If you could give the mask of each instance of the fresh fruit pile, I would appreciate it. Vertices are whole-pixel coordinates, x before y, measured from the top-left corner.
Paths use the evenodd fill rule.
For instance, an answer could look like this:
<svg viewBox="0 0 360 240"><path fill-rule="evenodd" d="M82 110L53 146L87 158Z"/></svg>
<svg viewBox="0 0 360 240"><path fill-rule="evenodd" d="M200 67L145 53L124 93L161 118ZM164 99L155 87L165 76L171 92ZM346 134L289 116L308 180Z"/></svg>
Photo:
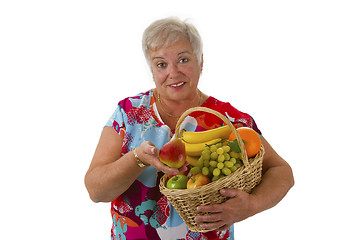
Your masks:
<svg viewBox="0 0 360 240"><path fill-rule="evenodd" d="M229 175L239 169L243 164L241 157L240 148L235 136L228 125L217 128L200 132L190 132L183 130L181 134L181 139L173 140L163 146L160 152L160 161L172 167L180 168L184 164L185 160L189 162L190 169L175 176L170 176L167 184L167 188L176 189L194 188L208 183ZM236 129L244 143L248 158L254 157L259 151L261 147L261 139L257 132L250 128L243 127Z"/></svg>
<svg viewBox="0 0 360 240"><path fill-rule="evenodd" d="M201 154L198 158L195 166L191 166L190 170L190 174L194 174L201 173L209 177L212 181L216 181L222 177L230 175L231 173L235 171L243 165L241 159L241 155L239 152L233 151L229 145L228 146L228 141L220 141L214 144L205 146Z"/></svg>

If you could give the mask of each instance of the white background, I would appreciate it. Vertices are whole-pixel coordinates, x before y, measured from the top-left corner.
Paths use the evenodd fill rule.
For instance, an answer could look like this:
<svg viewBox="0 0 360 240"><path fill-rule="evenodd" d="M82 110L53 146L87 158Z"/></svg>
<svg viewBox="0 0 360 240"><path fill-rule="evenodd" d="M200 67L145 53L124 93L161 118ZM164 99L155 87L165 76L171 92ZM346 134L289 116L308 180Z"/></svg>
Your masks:
<svg viewBox="0 0 360 240"><path fill-rule="evenodd" d="M93 154L103 126L121 99L149 89L154 86L141 49L142 32L153 20L173 15L188 19L197 26L204 43L204 68L199 88L204 92L222 100L230 102L239 109L252 115L268 141L292 166L296 182L295 186L277 206L236 225L236 239L359 239L358 227L359 205L359 165L358 141L360 116L358 107L360 100L356 83L360 81L360 9L358 1L341 0L335 1L306 0L300 1L219 1L192 0L174 1L82 1L78 0L46 1L13 1L0 2L0 89L1 119L0 130L1 146L0 155L1 165L0 182L1 186L0 211L1 224L0 239L109 239L111 223L110 204L91 202L84 187L83 179Z"/></svg>

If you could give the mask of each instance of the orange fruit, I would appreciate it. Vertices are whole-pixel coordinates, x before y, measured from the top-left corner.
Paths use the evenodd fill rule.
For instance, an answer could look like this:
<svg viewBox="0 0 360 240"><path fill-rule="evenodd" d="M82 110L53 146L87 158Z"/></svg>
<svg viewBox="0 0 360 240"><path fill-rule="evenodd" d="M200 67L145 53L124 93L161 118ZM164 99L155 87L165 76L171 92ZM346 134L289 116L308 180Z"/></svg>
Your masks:
<svg viewBox="0 0 360 240"><path fill-rule="evenodd" d="M245 148L248 158L254 157L259 151L261 147L261 140L259 135L256 131L251 128L245 127L241 127L236 129L239 134L241 138L241 139L245 141ZM232 141L236 139L236 137L234 133L232 132L229 137L229 141Z"/></svg>

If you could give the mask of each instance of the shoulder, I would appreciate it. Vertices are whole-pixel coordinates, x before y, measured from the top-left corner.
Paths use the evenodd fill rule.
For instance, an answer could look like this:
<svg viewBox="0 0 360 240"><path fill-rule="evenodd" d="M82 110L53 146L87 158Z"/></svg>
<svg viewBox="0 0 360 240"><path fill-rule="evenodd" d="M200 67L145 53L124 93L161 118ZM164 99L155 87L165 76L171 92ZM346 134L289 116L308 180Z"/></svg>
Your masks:
<svg viewBox="0 0 360 240"><path fill-rule="evenodd" d="M243 112L239 110L233 106L228 102L224 102L213 97L210 97L210 103L211 108L219 112L228 117L237 118L247 118L252 117L247 113ZM230 118L231 122L233 119Z"/></svg>
<svg viewBox="0 0 360 240"><path fill-rule="evenodd" d="M217 99L211 96L210 96L204 104L205 105L202 106L207 107L219 112L228 118L235 126L236 127L242 127L240 126L248 127L252 128L260 134L261 134L260 130L258 129L256 124L255 121L250 114L243 112L239 110L233 106L228 102L225 102Z"/></svg>
<svg viewBox="0 0 360 240"><path fill-rule="evenodd" d="M217 111L222 112L225 110L237 110L234 107L233 108L229 102L224 102L211 96L209 96L209 97L205 103L206 105L206 107L212 108L212 109Z"/></svg>
<svg viewBox="0 0 360 240"><path fill-rule="evenodd" d="M150 105L153 104L152 98L153 94L153 90L149 90L145 92L142 92L134 96L127 97L119 101L118 104L119 109L121 109L126 112L130 110L132 108L137 108L141 106L142 106L146 108L150 108Z"/></svg>

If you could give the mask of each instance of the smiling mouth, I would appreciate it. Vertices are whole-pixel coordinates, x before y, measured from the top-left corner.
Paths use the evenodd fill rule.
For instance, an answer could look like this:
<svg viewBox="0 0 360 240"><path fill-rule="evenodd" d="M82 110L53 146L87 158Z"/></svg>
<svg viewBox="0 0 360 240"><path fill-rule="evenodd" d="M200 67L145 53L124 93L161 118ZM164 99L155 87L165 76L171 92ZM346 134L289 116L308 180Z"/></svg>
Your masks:
<svg viewBox="0 0 360 240"><path fill-rule="evenodd" d="M178 87L183 85L184 83L185 85L185 82L181 82L176 84L170 85L172 87Z"/></svg>

